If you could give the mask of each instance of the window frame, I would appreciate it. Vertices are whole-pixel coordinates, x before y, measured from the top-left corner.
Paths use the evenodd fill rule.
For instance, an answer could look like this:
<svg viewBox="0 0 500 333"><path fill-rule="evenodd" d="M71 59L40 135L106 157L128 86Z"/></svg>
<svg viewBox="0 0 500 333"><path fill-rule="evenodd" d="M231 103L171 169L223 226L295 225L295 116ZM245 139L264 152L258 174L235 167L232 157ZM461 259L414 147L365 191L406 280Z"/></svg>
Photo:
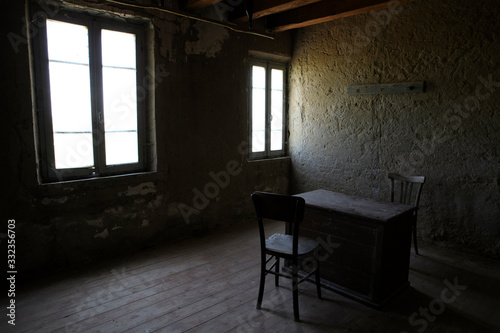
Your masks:
<svg viewBox="0 0 500 333"><path fill-rule="evenodd" d="M287 155L287 144L286 135L288 126L287 119L287 97L288 93L287 70L287 64L285 63L254 58L250 58L248 70L248 148L249 146L248 155L249 160L267 159L283 157ZM252 71L254 66L264 67L266 72L265 115L265 149L261 152L252 152L253 139L252 136L252 86ZM271 144L271 92L272 88L271 83L271 75L272 69L278 69L283 71L283 99L282 103L283 107L282 132L282 149L273 151L270 146Z"/></svg>
<svg viewBox="0 0 500 333"><path fill-rule="evenodd" d="M55 162L50 87L49 67L46 24L39 24L38 33L32 38L33 46L33 57L32 64L34 88L34 109L36 121L35 137L37 150L39 178L41 182L54 182L81 179L96 178L117 175L131 174L148 171L150 167L148 160L147 116L148 108L147 102L152 89L148 86L142 87L146 82L146 66L149 58L146 53L147 27L149 21L145 19L124 19L104 18L97 11L90 14L70 9L60 9L57 13L48 19L87 26L89 37L89 66L90 88L94 166L90 167L56 169ZM136 79L138 162L118 165L106 165L105 150L105 136L103 116L103 91L101 45L101 33L102 29L136 34ZM138 96L141 91L144 96Z"/></svg>

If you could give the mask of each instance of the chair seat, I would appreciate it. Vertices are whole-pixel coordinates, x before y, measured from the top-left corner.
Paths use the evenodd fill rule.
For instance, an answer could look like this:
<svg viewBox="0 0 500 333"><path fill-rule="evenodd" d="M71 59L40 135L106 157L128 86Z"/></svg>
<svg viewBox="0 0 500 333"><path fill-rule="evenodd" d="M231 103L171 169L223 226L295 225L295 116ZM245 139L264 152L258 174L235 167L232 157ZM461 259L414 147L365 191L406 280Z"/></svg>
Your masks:
<svg viewBox="0 0 500 333"><path fill-rule="evenodd" d="M269 237L266 241L266 249L273 252L276 252L288 255L292 255L293 236L284 234L276 233ZM313 251L319 246L319 243L311 239L304 237L298 237L298 256L304 255Z"/></svg>

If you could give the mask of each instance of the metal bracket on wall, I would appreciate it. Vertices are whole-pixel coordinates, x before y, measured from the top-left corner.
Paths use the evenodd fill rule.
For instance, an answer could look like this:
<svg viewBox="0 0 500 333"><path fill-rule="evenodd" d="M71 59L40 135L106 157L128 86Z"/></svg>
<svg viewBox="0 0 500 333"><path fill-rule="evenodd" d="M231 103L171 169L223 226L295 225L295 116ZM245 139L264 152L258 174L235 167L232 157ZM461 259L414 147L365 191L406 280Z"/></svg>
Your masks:
<svg viewBox="0 0 500 333"><path fill-rule="evenodd" d="M381 84L361 85L349 86L347 89L347 93L350 95L373 94L386 94L409 93L419 93L424 92L425 86L425 82L410 82L408 83L403 83Z"/></svg>

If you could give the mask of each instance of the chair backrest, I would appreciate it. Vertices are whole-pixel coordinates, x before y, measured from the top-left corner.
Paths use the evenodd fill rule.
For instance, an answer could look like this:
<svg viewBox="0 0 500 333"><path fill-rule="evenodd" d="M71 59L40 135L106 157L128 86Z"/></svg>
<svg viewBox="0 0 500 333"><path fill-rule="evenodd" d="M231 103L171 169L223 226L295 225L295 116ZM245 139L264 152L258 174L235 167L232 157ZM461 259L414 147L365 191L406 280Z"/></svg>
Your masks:
<svg viewBox="0 0 500 333"><path fill-rule="evenodd" d="M298 240L299 226L303 219L305 206L305 200L300 197L263 192L255 192L251 195L256 212L259 225L260 240L262 250L265 246L265 235L263 219L269 219L277 221L281 221L287 223L287 231L293 235L293 252L297 253Z"/></svg>
<svg viewBox="0 0 500 333"><path fill-rule="evenodd" d="M389 178L391 181L391 202L398 202L404 204L410 205L414 207L418 208L423 185L425 181L425 176L403 176L399 174L393 173L389 173ZM400 182L399 186L397 186L396 182ZM399 196L398 193L398 187L399 189Z"/></svg>
<svg viewBox="0 0 500 333"><path fill-rule="evenodd" d="M299 223L302 221L304 213L305 202L304 198L265 192L255 192L251 195L258 218L263 218L292 223Z"/></svg>

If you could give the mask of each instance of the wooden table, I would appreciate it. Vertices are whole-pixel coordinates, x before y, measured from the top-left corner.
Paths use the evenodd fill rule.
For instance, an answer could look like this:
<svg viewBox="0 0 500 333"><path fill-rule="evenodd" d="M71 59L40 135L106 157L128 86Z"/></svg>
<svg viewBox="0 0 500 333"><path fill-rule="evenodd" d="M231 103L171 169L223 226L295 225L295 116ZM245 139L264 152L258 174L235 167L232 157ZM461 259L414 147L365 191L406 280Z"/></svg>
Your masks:
<svg viewBox="0 0 500 333"><path fill-rule="evenodd" d="M408 280L411 239L411 219L414 208L410 206L386 202L323 190L317 190L296 195L305 199L306 205L305 217L300 230L301 235L318 240L327 247L318 256L320 260L322 286L371 306L379 307L409 284Z"/></svg>

